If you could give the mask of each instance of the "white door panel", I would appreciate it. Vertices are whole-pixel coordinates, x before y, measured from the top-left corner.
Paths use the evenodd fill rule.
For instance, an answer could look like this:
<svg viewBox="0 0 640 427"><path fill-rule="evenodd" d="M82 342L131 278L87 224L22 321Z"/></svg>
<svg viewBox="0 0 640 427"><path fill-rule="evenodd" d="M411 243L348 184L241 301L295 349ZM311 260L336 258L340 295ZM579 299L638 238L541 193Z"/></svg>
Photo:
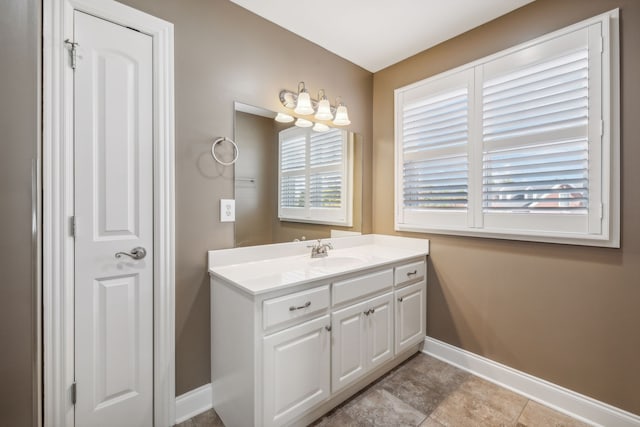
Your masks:
<svg viewBox="0 0 640 427"><path fill-rule="evenodd" d="M361 303L332 313L332 392L338 391L362 376L365 372L366 368L366 316L363 314L366 309L365 303Z"/></svg>
<svg viewBox="0 0 640 427"><path fill-rule="evenodd" d="M312 408L329 397L330 373L330 356L329 316L326 316L289 328L264 338L264 377L263 386L265 426L276 426L284 424Z"/></svg>
<svg viewBox="0 0 640 427"><path fill-rule="evenodd" d="M152 38L144 34L80 12L74 11L74 38L78 45L78 55L74 78L74 131L75 214L76 222L75 247L75 374L77 386L76 426L153 426L153 205L152 72ZM144 247L147 253L145 258L136 260L124 255L116 259L116 252L129 252L136 247Z"/></svg>

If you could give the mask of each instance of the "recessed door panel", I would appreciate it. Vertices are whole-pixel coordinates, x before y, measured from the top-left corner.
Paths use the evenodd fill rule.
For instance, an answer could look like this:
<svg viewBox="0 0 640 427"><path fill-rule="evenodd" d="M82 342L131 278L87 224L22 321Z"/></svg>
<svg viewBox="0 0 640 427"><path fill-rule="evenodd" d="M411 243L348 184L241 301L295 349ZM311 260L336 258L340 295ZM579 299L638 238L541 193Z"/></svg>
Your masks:
<svg viewBox="0 0 640 427"><path fill-rule="evenodd" d="M137 363L139 356L138 342L136 333L139 329L139 283L137 274L121 277L115 277L108 279L99 279L95 281L93 314L95 355L97 359L94 365L100 370L96 372L95 395L95 404L97 408L106 406L138 394L139 382L139 367Z"/></svg>
<svg viewBox="0 0 640 427"><path fill-rule="evenodd" d="M94 134L94 163L96 167L94 180L96 197L94 211L98 216L96 234L97 239L121 238L125 236L135 237L139 230L138 188L137 166L139 161L138 154L141 150L140 143L144 142L139 139L137 133L139 94L139 68L137 60L121 52L97 49L90 54L97 76L93 80L94 104L93 108L97 117L95 121L97 128Z"/></svg>

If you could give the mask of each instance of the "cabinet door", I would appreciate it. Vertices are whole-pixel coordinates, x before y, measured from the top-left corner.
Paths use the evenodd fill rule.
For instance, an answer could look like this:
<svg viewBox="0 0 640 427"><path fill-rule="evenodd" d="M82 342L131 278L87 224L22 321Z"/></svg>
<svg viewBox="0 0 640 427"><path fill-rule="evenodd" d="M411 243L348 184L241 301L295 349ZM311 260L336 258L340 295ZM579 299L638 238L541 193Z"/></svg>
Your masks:
<svg viewBox="0 0 640 427"><path fill-rule="evenodd" d="M395 292L396 299L395 304L396 310L396 329L395 333L396 337L396 354L424 340L426 333L426 283L425 281L402 288Z"/></svg>
<svg viewBox="0 0 640 427"><path fill-rule="evenodd" d="M368 349L367 356L367 368L371 369L391 359L394 355L393 340L394 333L393 328L393 293L388 294L369 300L367 304L368 310L367 321L367 345Z"/></svg>
<svg viewBox="0 0 640 427"><path fill-rule="evenodd" d="M364 313L368 308L366 301L332 313L332 392L338 391L362 376L366 369L366 317Z"/></svg>
<svg viewBox="0 0 640 427"><path fill-rule="evenodd" d="M330 349L329 314L322 317L285 330L263 338L264 360L263 384L264 426L276 426L284 424L328 398L330 393ZM243 410L252 410L250 407Z"/></svg>

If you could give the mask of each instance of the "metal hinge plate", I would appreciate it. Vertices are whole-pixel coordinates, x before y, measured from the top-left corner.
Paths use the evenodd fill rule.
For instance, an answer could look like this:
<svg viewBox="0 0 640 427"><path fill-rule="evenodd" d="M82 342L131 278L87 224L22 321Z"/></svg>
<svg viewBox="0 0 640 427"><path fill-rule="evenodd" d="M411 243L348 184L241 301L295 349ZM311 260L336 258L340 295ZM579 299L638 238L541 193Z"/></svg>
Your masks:
<svg viewBox="0 0 640 427"><path fill-rule="evenodd" d="M70 41L71 40L67 39L63 42L68 46L69 46L70 58L70 64L72 69L74 70L76 69L77 57L77 49L78 43Z"/></svg>
<svg viewBox="0 0 640 427"><path fill-rule="evenodd" d="M77 385L74 381L71 386L71 400L73 405L75 405L77 400Z"/></svg>

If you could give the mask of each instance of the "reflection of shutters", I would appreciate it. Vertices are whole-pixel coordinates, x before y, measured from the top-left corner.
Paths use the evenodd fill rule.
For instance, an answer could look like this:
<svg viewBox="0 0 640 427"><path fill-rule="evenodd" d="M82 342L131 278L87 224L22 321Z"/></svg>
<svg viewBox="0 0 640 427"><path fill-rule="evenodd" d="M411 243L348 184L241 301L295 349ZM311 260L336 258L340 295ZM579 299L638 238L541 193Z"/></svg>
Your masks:
<svg viewBox="0 0 640 427"><path fill-rule="evenodd" d="M298 176L284 175L281 180L281 188L280 193L281 201L281 205L285 207L305 207L305 191L306 187L304 175Z"/></svg>
<svg viewBox="0 0 640 427"><path fill-rule="evenodd" d="M310 206L313 208L340 208L342 205L343 169L342 165L343 157L343 142L342 131L336 129L321 133L311 133L310 138Z"/></svg>
<svg viewBox="0 0 640 427"><path fill-rule="evenodd" d="M305 170L306 160L306 140L304 135L292 135L292 138L283 139L281 143L280 164L281 174L280 191L281 205L288 207L305 207L306 174Z"/></svg>
<svg viewBox="0 0 640 427"><path fill-rule="evenodd" d="M351 175L349 155L350 151L347 132L339 129L332 129L326 132L318 133L308 129L293 127L280 132L279 206L278 215L281 220L342 225L352 225L351 214L350 185Z"/></svg>
<svg viewBox="0 0 640 427"><path fill-rule="evenodd" d="M483 211L531 211L587 213L589 190L588 184L589 170L588 165L589 61L587 45L555 55L553 59L541 62L486 80L483 86L483 135L484 145L483 168Z"/></svg>

